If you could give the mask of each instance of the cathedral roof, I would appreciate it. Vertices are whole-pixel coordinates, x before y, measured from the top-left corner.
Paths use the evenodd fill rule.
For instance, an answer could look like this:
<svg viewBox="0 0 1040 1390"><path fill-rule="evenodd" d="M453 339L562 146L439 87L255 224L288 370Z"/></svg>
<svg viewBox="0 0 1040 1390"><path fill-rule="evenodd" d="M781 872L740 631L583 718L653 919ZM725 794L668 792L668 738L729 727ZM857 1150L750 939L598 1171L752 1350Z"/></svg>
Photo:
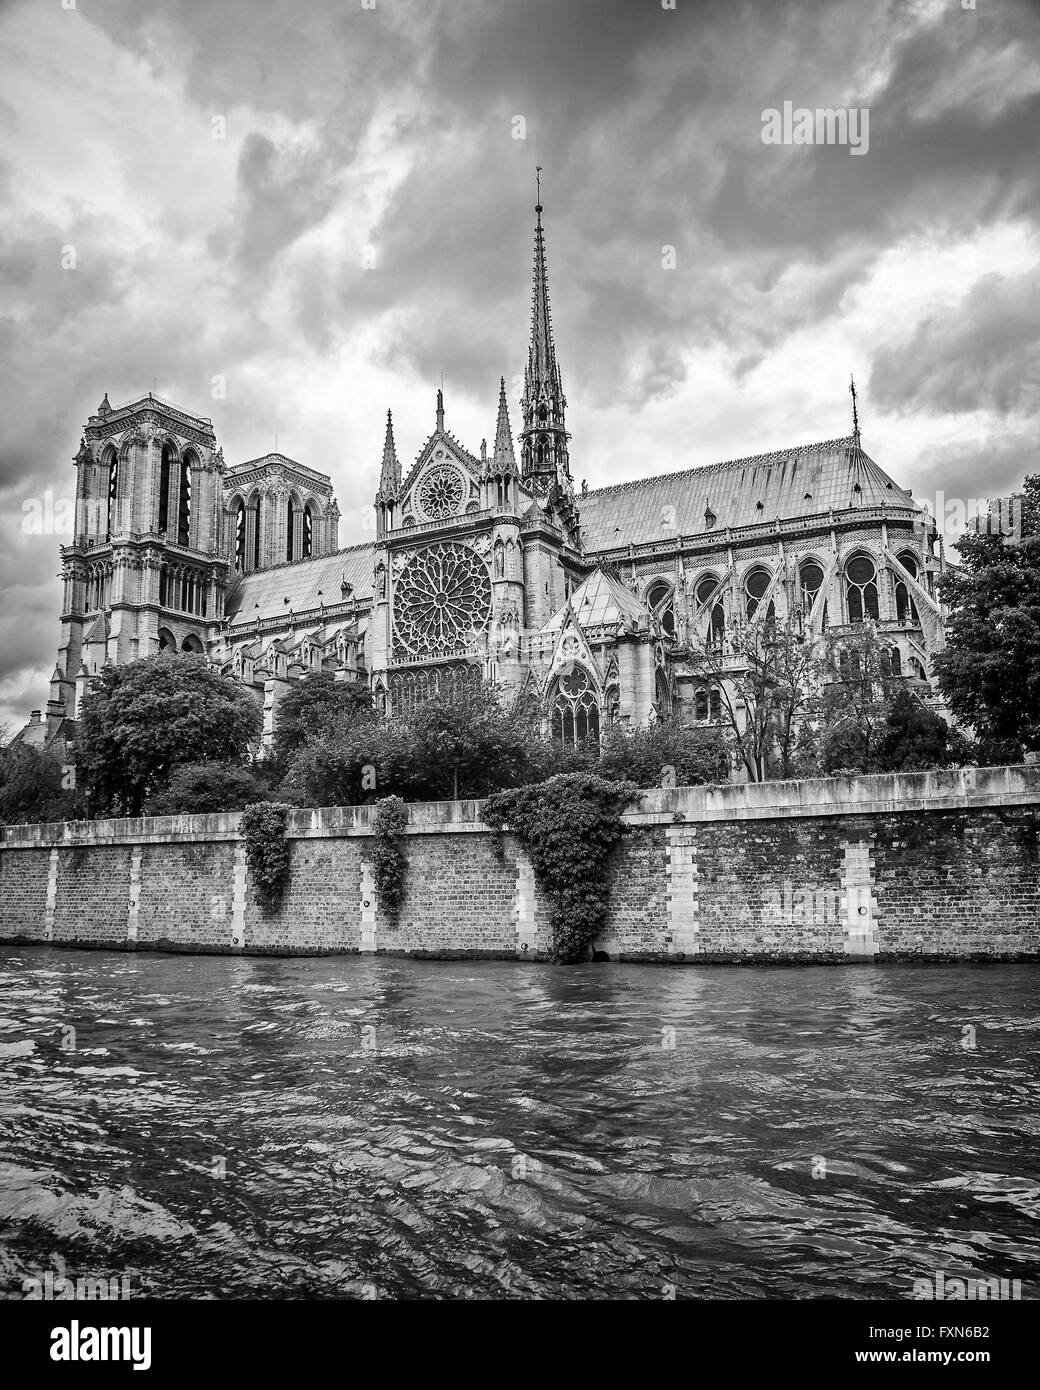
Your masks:
<svg viewBox="0 0 1040 1390"><path fill-rule="evenodd" d="M364 601L372 596L373 580L373 547L371 542L349 547L321 556L254 571L241 577L228 595L225 611L234 626L248 626L256 621L258 603L260 618L284 617L290 605L296 615L318 610L323 602L327 608L342 602L341 585L344 576L351 589L350 596Z"/></svg>
<svg viewBox="0 0 1040 1390"><path fill-rule="evenodd" d="M557 631L566 621L568 608L572 609L582 630L620 625L628 628L633 622L647 625L648 613L642 603L613 576L597 568L571 596L568 602L549 619L541 630L545 632Z"/></svg>
<svg viewBox="0 0 1040 1390"><path fill-rule="evenodd" d="M579 499L581 537L587 552L637 544L771 522L884 505L918 512L917 504L857 445L854 435L592 490ZM715 519L707 526L706 512Z"/></svg>

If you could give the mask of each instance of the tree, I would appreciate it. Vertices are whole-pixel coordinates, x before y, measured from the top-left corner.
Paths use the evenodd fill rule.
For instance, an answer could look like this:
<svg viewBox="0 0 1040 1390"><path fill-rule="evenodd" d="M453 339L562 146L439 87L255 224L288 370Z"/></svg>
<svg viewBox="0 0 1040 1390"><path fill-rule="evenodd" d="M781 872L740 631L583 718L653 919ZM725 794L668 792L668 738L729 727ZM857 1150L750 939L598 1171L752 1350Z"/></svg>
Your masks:
<svg viewBox="0 0 1040 1390"><path fill-rule="evenodd" d="M252 769L223 763L208 762L183 764L174 769L165 788L150 795L144 805L144 813L148 815L167 815L184 813L205 814L241 810L249 805L270 800L267 788Z"/></svg>
<svg viewBox="0 0 1040 1390"><path fill-rule="evenodd" d="M381 785L380 760L382 756L382 741L386 734L386 720L377 720L371 723L338 726L322 735L309 735L291 757L277 792L284 801L313 806L354 805L373 799Z"/></svg>
<svg viewBox="0 0 1040 1390"><path fill-rule="evenodd" d="M868 773L921 770L973 761L975 753L967 739L930 708L893 668L891 654L872 623L836 638L821 661L821 677L824 681L819 736L820 758L824 772L852 771Z"/></svg>
<svg viewBox="0 0 1040 1390"><path fill-rule="evenodd" d="M85 818L86 802L82 791L75 786L75 769L52 752L31 747L19 741L9 744L0 751L0 823L11 824L46 822Z"/></svg>
<svg viewBox="0 0 1040 1390"><path fill-rule="evenodd" d="M615 725L606 731L601 740L598 762L593 763L589 770L605 780L630 782L640 787L662 786L667 768L674 776L676 785L695 785L729 780L730 757L722 732L717 728L683 728L676 719L663 719L649 726L628 730Z"/></svg>
<svg viewBox="0 0 1040 1390"><path fill-rule="evenodd" d="M96 814L105 810L137 815L146 796L165 788L175 768L184 763L218 762L242 766L262 731L262 713L255 699L239 685L210 668L203 658L191 654L164 654L116 667L108 666L92 681L82 702L77 747L80 765L90 789L92 811Z"/></svg>
<svg viewBox="0 0 1040 1390"><path fill-rule="evenodd" d="M316 805L353 804L391 791L407 801L487 796L492 791L549 774L548 752L536 728L520 707L503 704L493 686L475 685L429 699L409 714L337 725L318 735L309 735L291 759L282 787L283 794Z"/></svg>
<svg viewBox="0 0 1040 1390"><path fill-rule="evenodd" d="M377 718L368 686L358 682L338 681L331 672L315 672L293 685L276 706L272 744L272 752L275 762L284 769L310 737L318 737L360 724L372 723Z"/></svg>
<svg viewBox="0 0 1040 1390"><path fill-rule="evenodd" d="M878 741L876 760L878 771L914 771L949 765L951 761L959 761L964 748L959 739L951 746L951 731L947 721L924 705L919 698L904 687L896 693L887 717L885 730Z"/></svg>
<svg viewBox="0 0 1040 1390"><path fill-rule="evenodd" d="M966 535L956 544L962 564L940 580L940 593L948 608L945 649L933 662L938 681L953 714L975 730L982 742L998 749L1040 751L1040 474L1024 479L1021 537L986 531Z"/></svg>
<svg viewBox="0 0 1040 1390"><path fill-rule="evenodd" d="M380 748L386 783L408 800L483 797L500 788L515 786L529 778L539 734L523 709L512 702L505 706L495 688L488 683L472 684L426 701L407 717L393 722Z"/></svg>
<svg viewBox="0 0 1040 1390"><path fill-rule="evenodd" d="M818 662L818 678L822 687L819 715L819 757L822 770L827 773L843 770L866 772L880 771L879 752L882 742L890 732L888 720L895 696L904 688L901 678L893 675L890 650L883 645L874 623L867 623L848 633L831 638Z"/></svg>
<svg viewBox="0 0 1040 1390"><path fill-rule="evenodd" d="M813 644L798 622L765 616L736 632L730 654L711 644L692 656L691 663L719 694L721 712L720 725L726 730L751 781L763 781L770 777L788 778L804 770L801 737L805 724L819 712Z"/></svg>

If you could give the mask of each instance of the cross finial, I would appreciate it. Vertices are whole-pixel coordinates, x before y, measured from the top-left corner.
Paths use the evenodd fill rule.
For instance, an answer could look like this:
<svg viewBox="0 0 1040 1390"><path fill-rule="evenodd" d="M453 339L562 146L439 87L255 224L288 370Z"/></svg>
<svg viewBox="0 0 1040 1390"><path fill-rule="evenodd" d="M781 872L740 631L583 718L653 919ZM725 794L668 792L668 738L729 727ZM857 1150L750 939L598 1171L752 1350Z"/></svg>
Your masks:
<svg viewBox="0 0 1040 1390"><path fill-rule="evenodd" d="M853 433L854 441L857 447L860 445L860 430L858 417L857 396L854 379L855 378L850 376L850 392L852 397L853 419Z"/></svg>
<svg viewBox="0 0 1040 1390"><path fill-rule="evenodd" d="M540 174L543 166L536 166L536 181L537 195L536 210L539 214L542 210L540 191Z"/></svg>

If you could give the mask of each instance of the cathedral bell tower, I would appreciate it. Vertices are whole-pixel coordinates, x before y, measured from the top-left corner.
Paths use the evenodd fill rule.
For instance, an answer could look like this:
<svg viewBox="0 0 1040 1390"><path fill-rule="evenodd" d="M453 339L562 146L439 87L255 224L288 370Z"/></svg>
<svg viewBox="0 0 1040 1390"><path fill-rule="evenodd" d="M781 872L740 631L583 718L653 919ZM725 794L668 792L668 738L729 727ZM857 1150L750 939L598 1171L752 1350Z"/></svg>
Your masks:
<svg viewBox="0 0 1040 1390"><path fill-rule="evenodd" d="M522 478L526 485L540 495L547 496L554 487L566 492L571 491L568 449L569 436L565 424L566 403L554 345L548 292L545 241L541 218L542 210L539 180L534 249L531 340L522 403L523 427L520 436Z"/></svg>
<svg viewBox="0 0 1040 1390"><path fill-rule="evenodd" d="M229 572L224 552L221 497L225 465L209 420L191 414L150 394L113 409L106 394L96 413L89 418L77 456L76 525L72 543L62 547L62 639L47 714L55 719L74 717L88 681L107 663L121 665L166 649L204 654L210 626L221 619Z"/></svg>

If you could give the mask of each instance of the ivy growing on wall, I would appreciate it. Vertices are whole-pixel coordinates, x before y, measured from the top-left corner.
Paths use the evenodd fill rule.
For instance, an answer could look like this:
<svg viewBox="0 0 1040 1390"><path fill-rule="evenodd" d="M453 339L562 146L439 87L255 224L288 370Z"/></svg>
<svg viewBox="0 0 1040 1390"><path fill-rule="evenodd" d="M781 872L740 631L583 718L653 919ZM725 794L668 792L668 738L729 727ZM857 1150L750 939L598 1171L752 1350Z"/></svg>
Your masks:
<svg viewBox="0 0 1040 1390"><path fill-rule="evenodd" d="M404 895L404 885L407 860L404 848L404 832L407 822L407 813L404 801L395 794L378 801L373 821L374 847L374 881L379 904L391 915L396 914Z"/></svg>
<svg viewBox="0 0 1040 1390"><path fill-rule="evenodd" d="M290 851L286 835L287 815L291 807L278 803L255 803L245 808L241 815L240 830L245 842L247 863L257 900L264 909L270 909L278 903L289 875Z"/></svg>
<svg viewBox="0 0 1040 1390"><path fill-rule="evenodd" d="M632 783L609 782L589 773L555 775L542 783L497 793L485 801L482 819L496 831L507 828L516 834L531 860L537 879L549 898L549 957L558 964L585 960L591 942L604 928L609 900L609 856L625 831L621 814L639 793Z"/></svg>

